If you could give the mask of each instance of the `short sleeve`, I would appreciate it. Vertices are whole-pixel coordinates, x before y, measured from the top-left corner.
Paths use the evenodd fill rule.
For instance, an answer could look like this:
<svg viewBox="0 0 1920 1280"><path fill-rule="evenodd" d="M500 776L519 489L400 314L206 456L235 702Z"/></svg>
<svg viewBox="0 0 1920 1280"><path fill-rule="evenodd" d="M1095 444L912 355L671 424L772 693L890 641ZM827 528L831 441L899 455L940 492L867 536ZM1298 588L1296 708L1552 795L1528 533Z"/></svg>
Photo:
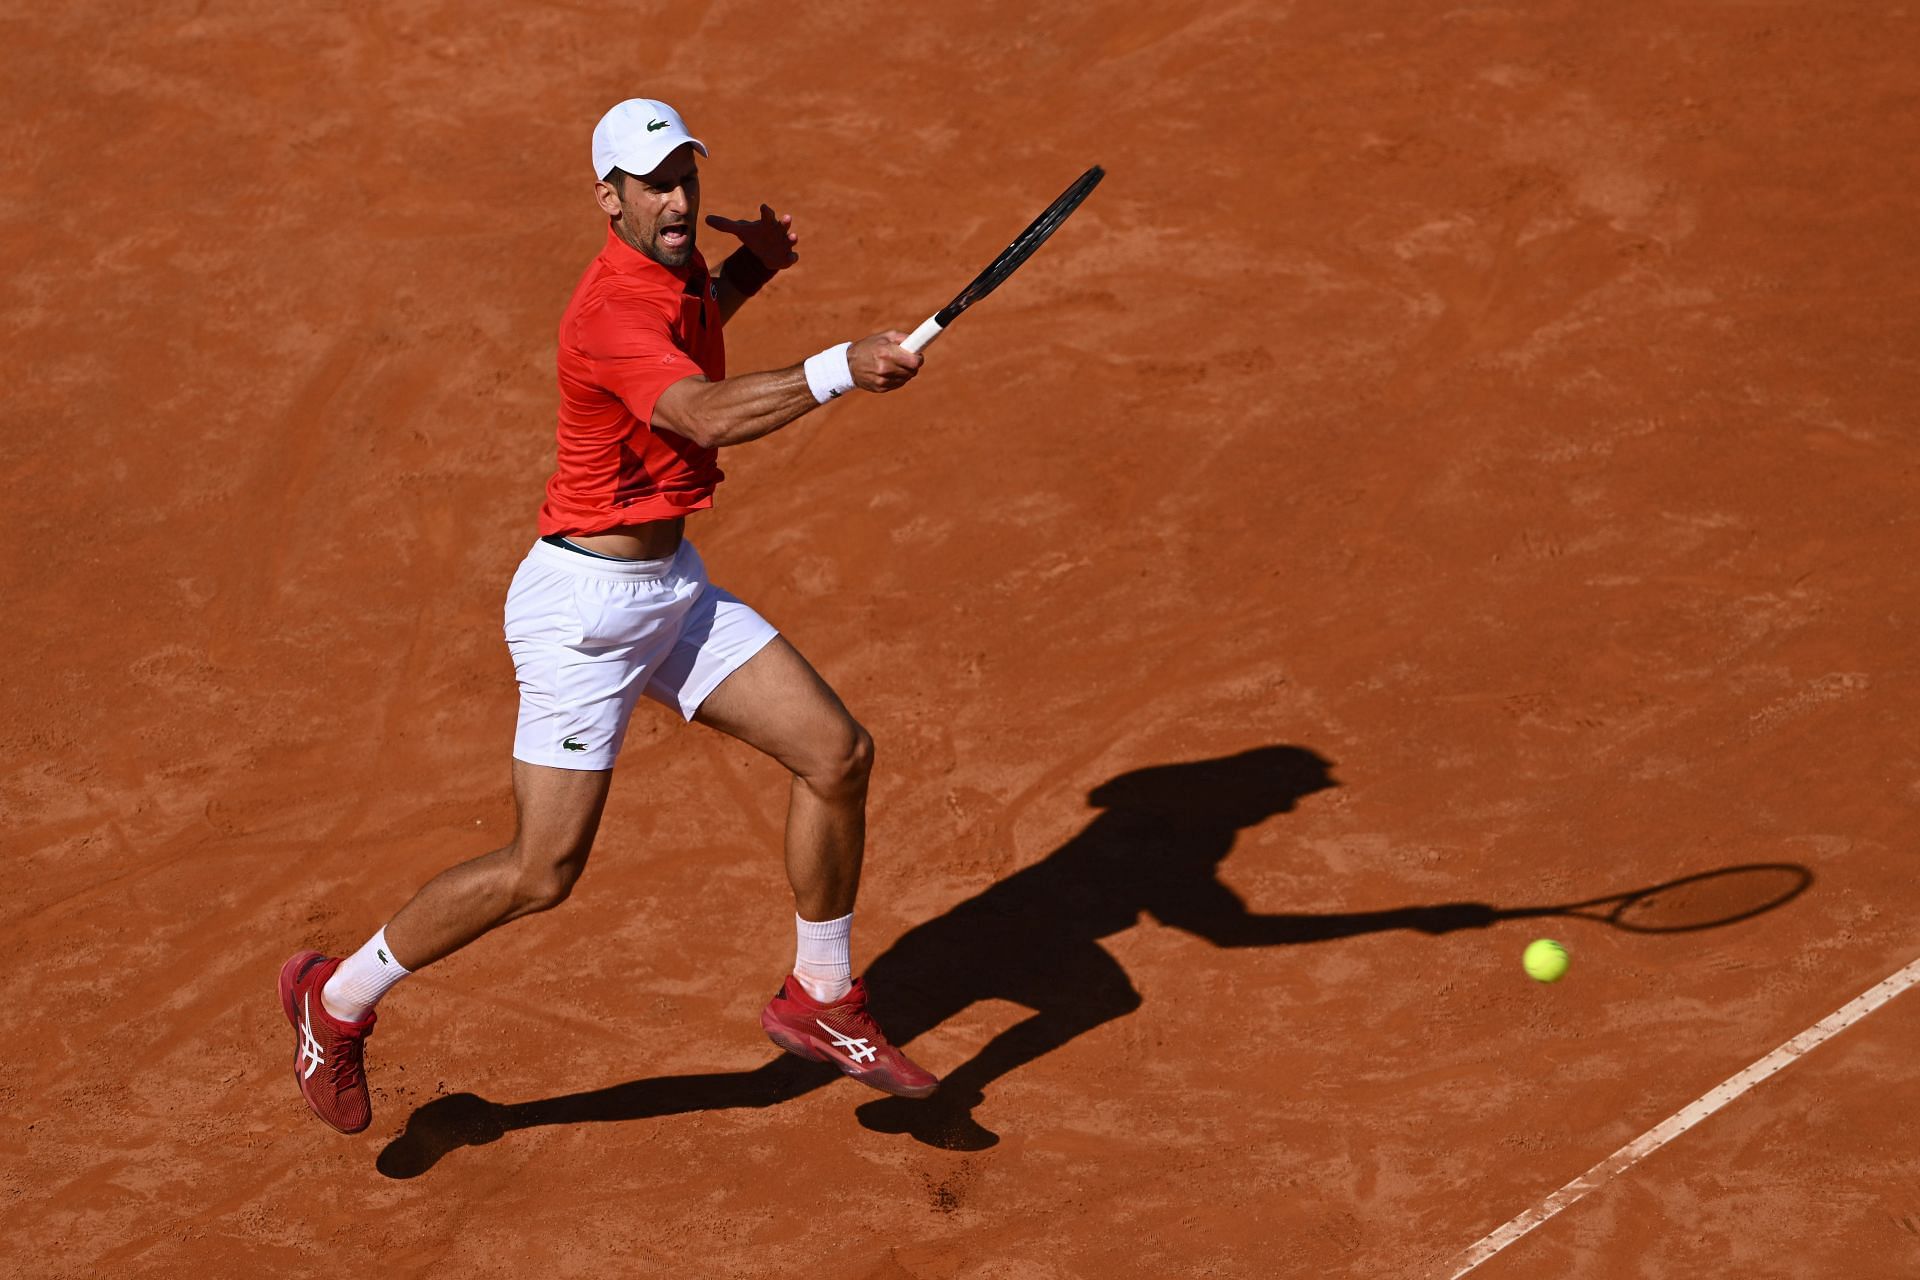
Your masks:
<svg viewBox="0 0 1920 1280"><path fill-rule="evenodd" d="M649 424L658 396L671 384L691 376L704 376L700 366L673 342L671 318L656 297L636 292L612 291L580 311L574 336L594 381L618 397L641 422Z"/></svg>

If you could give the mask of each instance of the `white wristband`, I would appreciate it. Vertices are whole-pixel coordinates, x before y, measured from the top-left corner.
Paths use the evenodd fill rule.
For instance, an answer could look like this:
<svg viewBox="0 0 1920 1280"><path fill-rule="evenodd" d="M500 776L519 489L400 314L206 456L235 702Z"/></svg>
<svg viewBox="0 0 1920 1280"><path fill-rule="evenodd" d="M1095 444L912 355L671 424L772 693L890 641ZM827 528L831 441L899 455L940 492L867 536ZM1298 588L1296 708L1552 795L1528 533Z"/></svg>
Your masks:
<svg viewBox="0 0 1920 1280"><path fill-rule="evenodd" d="M850 343L844 342L809 357L804 363L804 372L811 392L819 404L824 404L855 387L851 372L848 354Z"/></svg>

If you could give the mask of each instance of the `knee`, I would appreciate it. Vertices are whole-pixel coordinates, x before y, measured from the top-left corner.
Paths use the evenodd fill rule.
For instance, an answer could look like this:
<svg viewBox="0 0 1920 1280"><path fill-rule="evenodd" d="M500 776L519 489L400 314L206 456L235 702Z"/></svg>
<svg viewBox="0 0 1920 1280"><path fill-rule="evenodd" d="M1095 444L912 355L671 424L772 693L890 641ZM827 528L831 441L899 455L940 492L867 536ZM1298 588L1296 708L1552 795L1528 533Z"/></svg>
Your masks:
<svg viewBox="0 0 1920 1280"><path fill-rule="evenodd" d="M516 870L512 891L517 915L531 914L556 908L567 899L585 864L585 850L543 851L522 847L517 849Z"/></svg>
<svg viewBox="0 0 1920 1280"><path fill-rule="evenodd" d="M870 776L874 762L875 746L872 735L861 725L854 721L851 726L851 732L843 767L843 775L846 781L853 783L864 789Z"/></svg>
<svg viewBox="0 0 1920 1280"><path fill-rule="evenodd" d="M823 737L816 750L798 773L809 787L817 793L830 798L864 795L870 776L874 757L874 741L864 726L849 718Z"/></svg>

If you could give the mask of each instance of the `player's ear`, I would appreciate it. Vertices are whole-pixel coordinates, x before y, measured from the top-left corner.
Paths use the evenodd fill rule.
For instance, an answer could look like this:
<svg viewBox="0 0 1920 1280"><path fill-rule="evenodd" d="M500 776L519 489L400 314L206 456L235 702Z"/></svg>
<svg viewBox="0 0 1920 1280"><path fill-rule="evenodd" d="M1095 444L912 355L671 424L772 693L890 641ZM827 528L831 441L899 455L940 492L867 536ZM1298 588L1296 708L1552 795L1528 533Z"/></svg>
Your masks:
<svg viewBox="0 0 1920 1280"><path fill-rule="evenodd" d="M609 217L618 218L621 212L620 195L611 182L604 180L597 180L594 185L595 202Z"/></svg>

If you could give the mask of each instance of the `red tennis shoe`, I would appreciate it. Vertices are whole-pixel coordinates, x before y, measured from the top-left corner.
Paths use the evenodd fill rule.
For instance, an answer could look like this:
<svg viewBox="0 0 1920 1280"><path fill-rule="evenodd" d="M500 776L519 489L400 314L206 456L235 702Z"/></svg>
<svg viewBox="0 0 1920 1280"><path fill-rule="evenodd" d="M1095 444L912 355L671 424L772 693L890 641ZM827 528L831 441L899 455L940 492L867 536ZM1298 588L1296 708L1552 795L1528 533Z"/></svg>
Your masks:
<svg viewBox="0 0 1920 1280"><path fill-rule="evenodd" d="M320 991L342 961L311 951L301 951L289 958L280 970L278 986L283 1008L295 1032L294 1078L303 1098L320 1119L341 1133L352 1134L367 1129L371 1119L371 1105L364 1072L364 1044L377 1019L373 1013L360 1023L343 1023L324 1009Z"/></svg>
<svg viewBox="0 0 1920 1280"><path fill-rule="evenodd" d="M802 1057L830 1063L853 1079L887 1093L908 1098L925 1098L939 1085L939 1079L910 1060L887 1040L867 1010L867 994L863 980L855 980L848 995L828 1004L814 1000L797 978L790 975L760 1017L768 1037L782 1049Z"/></svg>

